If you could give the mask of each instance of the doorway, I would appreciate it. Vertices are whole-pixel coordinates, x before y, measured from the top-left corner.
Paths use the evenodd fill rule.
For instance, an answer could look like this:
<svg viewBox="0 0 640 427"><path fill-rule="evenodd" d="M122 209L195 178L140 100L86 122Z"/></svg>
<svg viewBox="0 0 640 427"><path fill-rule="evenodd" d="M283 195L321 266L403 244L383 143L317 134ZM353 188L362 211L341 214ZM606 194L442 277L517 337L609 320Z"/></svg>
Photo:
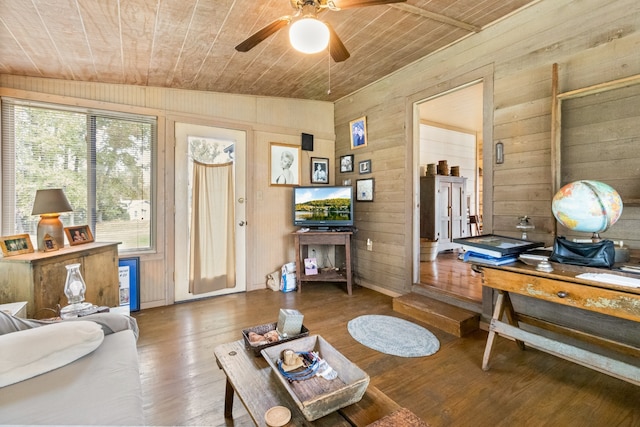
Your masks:
<svg viewBox="0 0 640 427"><path fill-rule="evenodd" d="M246 132L238 130L181 123L176 123L175 128L175 277L175 302L185 301L245 291L246 287L245 205L246 169ZM193 202L191 195L194 158L194 149L210 159L206 163L232 163L232 194L231 201L234 214L233 223L233 233L227 233L235 239L232 246L235 258L235 270L229 273L235 277L235 281L222 289L205 292L190 292L190 221ZM202 159L195 158L195 162L202 162Z"/></svg>
<svg viewBox="0 0 640 427"><path fill-rule="evenodd" d="M435 179L439 184L432 184L435 189L432 201L421 200L416 221L419 225L416 231L420 236L424 235L425 222L431 221L433 229L429 234L438 239L436 260L424 255L420 256L418 281L420 285L431 287L456 297L478 301L482 301L482 288L480 277L472 272L468 266L457 260L457 245L450 240L457 237L464 237L477 234L482 223L483 209L483 101L484 85L481 79L418 102L416 108L418 122L414 127L418 133L415 143L419 145L415 151L417 159L416 166L419 170L420 181L425 188L429 179ZM447 163L442 167L456 170L437 170L438 177L421 178L428 174L427 170L438 169L443 160ZM463 197L454 191L458 185L464 186ZM446 185L451 185L448 199L443 192ZM441 175L456 175L460 177L443 179ZM455 220L458 216L462 218L462 227ZM429 198L429 192L423 193L421 199ZM425 211L431 207L432 213L425 215ZM421 241L419 253L423 246Z"/></svg>

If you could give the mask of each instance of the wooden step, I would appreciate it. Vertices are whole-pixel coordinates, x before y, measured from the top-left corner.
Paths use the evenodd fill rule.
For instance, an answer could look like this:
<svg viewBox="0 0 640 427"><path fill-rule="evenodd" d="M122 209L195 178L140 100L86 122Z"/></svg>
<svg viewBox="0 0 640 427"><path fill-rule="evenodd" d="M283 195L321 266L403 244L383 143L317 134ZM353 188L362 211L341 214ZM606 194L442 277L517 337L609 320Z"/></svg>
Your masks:
<svg viewBox="0 0 640 427"><path fill-rule="evenodd" d="M409 293L393 299L393 310L410 316L416 319L456 336L461 337L479 328L479 314L415 293Z"/></svg>

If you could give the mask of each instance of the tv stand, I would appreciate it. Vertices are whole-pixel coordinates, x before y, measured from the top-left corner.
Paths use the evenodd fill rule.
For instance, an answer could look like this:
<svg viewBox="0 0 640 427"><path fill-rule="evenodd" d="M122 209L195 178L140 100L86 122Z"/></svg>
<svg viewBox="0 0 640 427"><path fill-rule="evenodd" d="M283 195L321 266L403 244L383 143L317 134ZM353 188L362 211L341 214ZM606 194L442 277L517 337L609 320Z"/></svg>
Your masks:
<svg viewBox="0 0 640 427"><path fill-rule="evenodd" d="M297 284L298 292L302 292L302 281L313 282L346 282L348 295L352 295L351 243L352 231L325 231L311 230L303 233L293 232L295 243ZM312 275L308 275L304 274L305 270L303 260L308 257L308 245L333 245L344 246L346 266L345 270L337 270L333 269L326 271L322 271L318 270L318 274Z"/></svg>

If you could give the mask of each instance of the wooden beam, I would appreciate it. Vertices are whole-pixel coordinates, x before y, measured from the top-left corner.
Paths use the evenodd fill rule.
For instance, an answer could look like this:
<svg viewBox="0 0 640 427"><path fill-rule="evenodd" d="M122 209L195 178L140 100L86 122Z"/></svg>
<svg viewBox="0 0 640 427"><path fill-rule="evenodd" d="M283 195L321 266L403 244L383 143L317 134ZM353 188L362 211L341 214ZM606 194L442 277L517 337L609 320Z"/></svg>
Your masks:
<svg viewBox="0 0 640 427"><path fill-rule="evenodd" d="M436 13L427 11L421 8L411 5L403 3L399 3L395 4L391 4L388 6L433 20L469 31L477 34L481 29L480 27L461 21Z"/></svg>

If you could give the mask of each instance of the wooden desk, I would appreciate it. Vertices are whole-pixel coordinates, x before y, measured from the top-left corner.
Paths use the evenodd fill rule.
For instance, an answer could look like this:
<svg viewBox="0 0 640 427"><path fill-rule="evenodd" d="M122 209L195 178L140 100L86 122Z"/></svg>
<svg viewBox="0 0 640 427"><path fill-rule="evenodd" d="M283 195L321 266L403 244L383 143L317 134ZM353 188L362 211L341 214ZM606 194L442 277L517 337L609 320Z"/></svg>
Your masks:
<svg viewBox="0 0 640 427"><path fill-rule="evenodd" d="M244 405L252 419L257 426L266 426L264 415L269 408L278 405L285 406L291 410L292 418L287 426L319 426L336 427L365 426L374 421L395 411L400 408L396 403L370 384L361 401L312 422L306 419L284 387L280 384L274 373L262 356L256 358L253 353L246 350L243 340L218 345L214 350L217 363L226 375L225 408L224 414L226 418L232 418L232 411L234 394L238 396Z"/></svg>
<svg viewBox="0 0 640 427"><path fill-rule="evenodd" d="M296 262L296 269L298 292L301 292L303 281L328 282L346 282L348 295L352 295L352 278L351 255L351 242L352 232L339 232L329 231L323 232L309 231L304 233L298 232L293 232L295 242ZM318 271L318 275L308 275L304 274L304 263L301 261L308 257L308 245L333 245L344 246L345 250L345 270L338 270Z"/></svg>
<svg viewBox="0 0 640 427"><path fill-rule="evenodd" d="M475 266L483 272L483 285L497 290L498 294L496 304L491 322L482 365L483 370L489 370L489 360L496 335L513 338L522 349L525 344L623 380L640 386L640 367L633 365L524 330L519 327L519 321L558 333L565 333L577 338L637 357L640 357L640 348L614 341L605 336L601 337L558 325L548 321L518 314L514 310L509 294L514 293L563 305L640 323L640 289L575 278L577 275L588 270L579 267L554 264L555 272L547 273L538 271L532 266L517 263L498 267L490 266ZM589 272L612 273L608 270L588 269ZM502 321L504 314L507 322Z"/></svg>

